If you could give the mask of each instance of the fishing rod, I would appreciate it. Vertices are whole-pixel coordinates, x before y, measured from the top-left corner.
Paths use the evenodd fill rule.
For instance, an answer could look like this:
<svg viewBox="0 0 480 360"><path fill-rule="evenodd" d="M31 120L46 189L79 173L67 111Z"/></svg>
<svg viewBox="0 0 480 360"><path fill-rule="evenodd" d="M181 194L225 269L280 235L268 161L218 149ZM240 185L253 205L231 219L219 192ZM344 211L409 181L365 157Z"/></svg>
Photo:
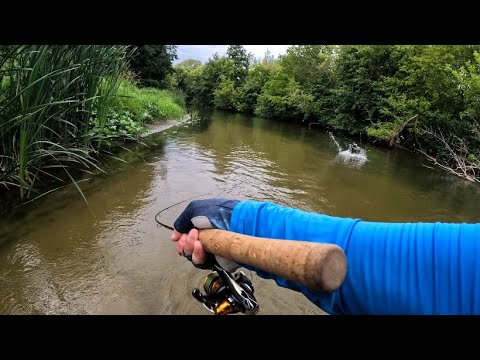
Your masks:
<svg viewBox="0 0 480 360"><path fill-rule="evenodd" d="M232 260L240 264L249 265L269 273L300 284L314 291L332 292L338 289L344 281L347 270L346 255L339 246L333 244L291 240L260 238L218 229L199 229L199 239L206 252ZM193 297L202 303L207 310L216 315L225 315L239 312L252 315L258 313L259 306L253 294L254 290L252 282L240 271L232 274L219 265L213 256L211 272L204 280L204 295L196 287L192 292ZM158 220L158 215L169 208L189 200L185 200L160 211L155 217L156 223L170 230L175 230L172 226L163 223Z"/></svg>

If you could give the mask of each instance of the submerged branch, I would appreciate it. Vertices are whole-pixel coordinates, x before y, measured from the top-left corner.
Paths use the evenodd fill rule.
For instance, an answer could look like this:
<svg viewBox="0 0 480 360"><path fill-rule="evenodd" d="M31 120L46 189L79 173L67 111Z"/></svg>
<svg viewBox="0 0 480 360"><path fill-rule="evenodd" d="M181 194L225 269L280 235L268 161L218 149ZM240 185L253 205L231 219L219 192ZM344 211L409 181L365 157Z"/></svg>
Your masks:
<svg viewBox="0 0 480 360"><path fill-rule="evenodd" d="M431 136L441 143L447 151L448 159L444 160L436 158L419 149L416 150L424 155L427 159L437 166L468 181L480 183L480 165L478 161L471 161L467 158L469 153L467 144L465 140L460 138L457 136L453 136L457 143L451 143L449 140L453 137L446 138L444 134L440 131L438 133L426 128L422 132Z"/></svg>

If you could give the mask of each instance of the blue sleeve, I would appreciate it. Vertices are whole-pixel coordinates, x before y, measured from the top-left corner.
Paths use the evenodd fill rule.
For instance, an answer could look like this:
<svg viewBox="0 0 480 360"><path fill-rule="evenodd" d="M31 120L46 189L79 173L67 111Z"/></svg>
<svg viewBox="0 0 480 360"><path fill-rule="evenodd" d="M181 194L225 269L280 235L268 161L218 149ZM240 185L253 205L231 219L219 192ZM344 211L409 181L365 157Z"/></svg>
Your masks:
<svg viewBox="0 0 480 360"><path fill-rule="evenodd" d="M262 277L275 280L278 285L301 292L311 301L330 314L480 314L480 228L480 224L416 223L394 223L368 222L358 219L342 218L307 212L266 202L244 201L235 206L232 215L230 231L260 237L330 243L338 244L344 251L347 257L348 270L344 283L335 293L314 292L298 284L247 266Z"/></svg>

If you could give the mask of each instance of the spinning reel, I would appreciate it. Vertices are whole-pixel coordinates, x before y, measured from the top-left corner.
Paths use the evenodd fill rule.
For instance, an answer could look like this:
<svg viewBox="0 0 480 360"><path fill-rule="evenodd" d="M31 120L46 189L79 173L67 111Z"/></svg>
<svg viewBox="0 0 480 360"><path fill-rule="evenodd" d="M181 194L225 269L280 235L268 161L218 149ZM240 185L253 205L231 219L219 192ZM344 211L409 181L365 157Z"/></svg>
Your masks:
<svg viewBox="0 0 480 360"><path fill-rule="evenodd" d="M238 272L232 275L215 262L212 268L216 272L212 272L205 278L204 287L205 295L197 288L193 289L192 294L194 298L201 302L207 310L216 315L226 315L240 312L249 315L254 315L259 311L259 306L253 294L254 291L252 283L242 271Z"/></svg>

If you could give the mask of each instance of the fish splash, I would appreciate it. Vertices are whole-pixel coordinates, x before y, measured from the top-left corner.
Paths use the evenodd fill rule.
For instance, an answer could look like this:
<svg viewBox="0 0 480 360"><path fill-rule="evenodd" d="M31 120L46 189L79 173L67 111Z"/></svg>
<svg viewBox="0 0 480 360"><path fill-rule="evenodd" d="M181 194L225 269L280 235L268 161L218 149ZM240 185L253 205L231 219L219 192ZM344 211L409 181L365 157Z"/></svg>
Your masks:
<svg viewBox="0 0 480 360"><path fill-rule="evenodd" d="M355 143L349 144L347 149L343 149L335 138L331 132L328 133L335 144L338 150L335 160L336 160L344 164L352 166L359 167L365 164L368 160L367 156L366 151Z"/></svg>

